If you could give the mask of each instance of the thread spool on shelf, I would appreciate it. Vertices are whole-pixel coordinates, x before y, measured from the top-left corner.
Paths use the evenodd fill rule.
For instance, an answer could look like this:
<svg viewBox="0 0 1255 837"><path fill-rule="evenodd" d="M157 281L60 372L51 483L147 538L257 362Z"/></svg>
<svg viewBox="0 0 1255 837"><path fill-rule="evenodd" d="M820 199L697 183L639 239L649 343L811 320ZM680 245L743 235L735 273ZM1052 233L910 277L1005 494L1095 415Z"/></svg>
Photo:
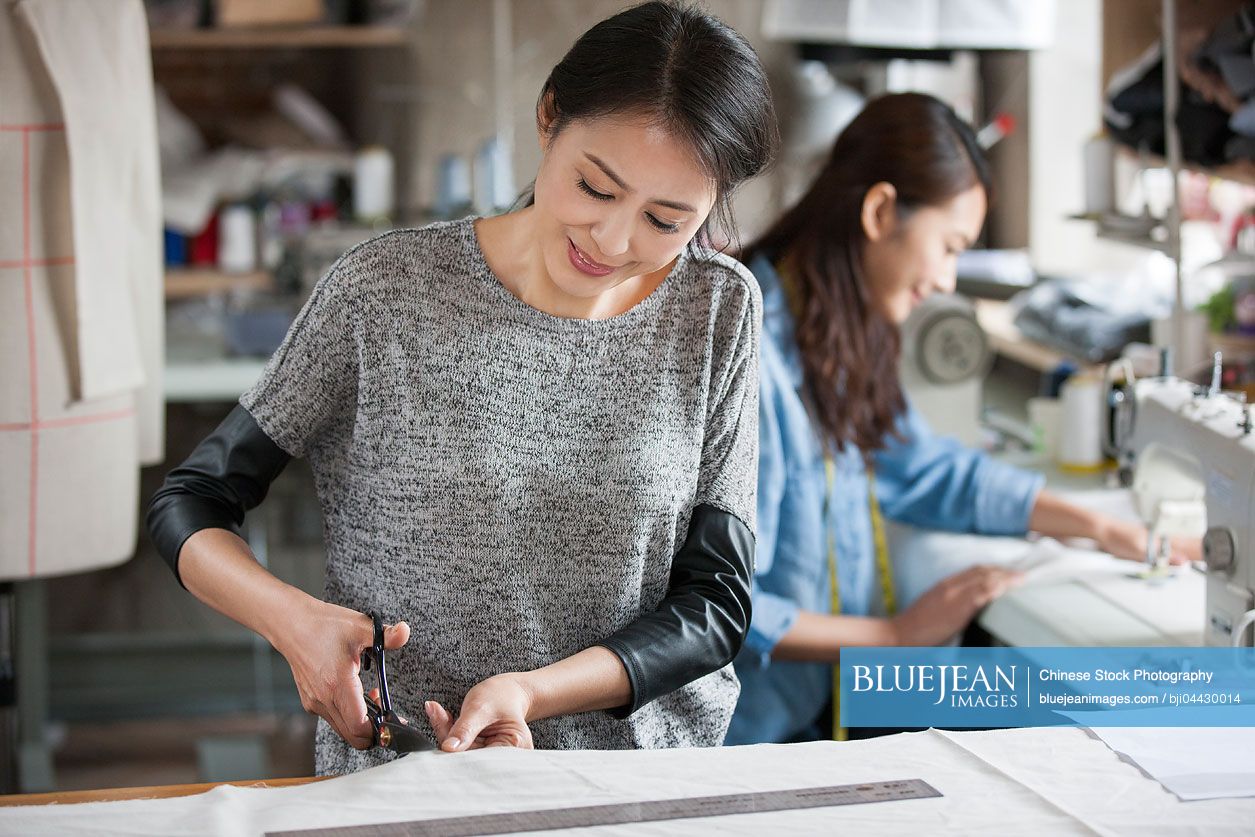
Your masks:
<svg viewBox="0 0 1255 837"><path fill-rule="evenodd" d="M224 208L220 215L217 259L219 268L226 273L242 274L254 271L257 265L257 237L256 220L253 210L247 204L232 204Z"/></svg>
<svg viewBox="0 0 1255 837"><path fill-rule="evenodd" d="M1115 147L1113 141L1105 135L1099 135L1089 140L1084 146L1083 153L1085 212L1086 216L1099 217L1115 211L1116 190L1115 183Z"/></svg>
<svg viewBox="0 0 1255 837"><path fill-rule="evenodd" d="M449 153L441 156L437 174L437 198L434 209L439 218L458 218L472 208L472 175L470 166L464 157L458 154Z"/></svg>
<svg viewBox="0 0 1255 837"><path fill-rule="evenodd" d="M353 211L357 220L364 223L386 223L391 220L394 210L394 165L391 153L385 148L378 146L368 146L359 151L354 161L353 194Z"/></svg>

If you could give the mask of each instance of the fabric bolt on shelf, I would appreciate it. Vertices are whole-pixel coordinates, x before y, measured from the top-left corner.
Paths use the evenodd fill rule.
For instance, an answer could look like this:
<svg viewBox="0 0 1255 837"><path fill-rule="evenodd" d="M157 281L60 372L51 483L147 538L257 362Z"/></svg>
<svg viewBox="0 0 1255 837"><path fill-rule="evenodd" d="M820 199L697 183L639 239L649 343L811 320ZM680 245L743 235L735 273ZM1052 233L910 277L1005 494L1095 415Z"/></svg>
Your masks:
<svg viewBox="0 0 1255 837"><path fill-rule="evenodd" d="M932 730L863 741L648 751L530 751L496 748L460 754L421 753L352 775L294 788L258 789L223 786L196 797L0 809L0 832L28 834L237 835L436 818L920 778L944 794L936 798L598 828L597 834L808 834L835 833L891 835L945 834L986 835L1248 834L1255 819L1255 799L1225 799L1184 803L1084 731L1074 727L953 733Z"/></svg>
<svg viewBox="0 0 1255 837"><path fill-rule="evenodd" d="M1166 311L1165 301L1143 291L1132 299L1126 294L1130 282L1096 284L1083 277L1055 277L1040 282L1013 297L1010 304L1015 311L1014 324L1027 337L1095 363L1115 358L1129 342L1150 342L1150 321Z"/></svg>
<svg viewBox="0 0 1255 837"><path fill-rule="evenodd" d="M1255 40L1255 10L1245 6L1229 17L1219 22L1205 40L1194 52L1192 60L1210 70L1218 72L1226 85L1236 98L1242 101L1255 91L1255 62L1252 58L1252 45Z"/></svg>
<svg viewBox="0 0 1255 837"><path fill-rule="evenodd" d="M1243 103L1242 107L1235 111L1230 118L1229 125L1232 130L1245 140L1255 137L1255 99Z"/></svg>
<svg viewBox="0 0 1255 837"><path fill-rule="evenodd" d="M1115 140L1128 147L1161 155L1165 154L1163 73L1162 46L1157 41L1132 63L1113 74L1107 88L1103 116L1105 126ZM1228 123L1229 115L1223 108L1206 101L1190 87L1182 84L1176 120L1177 130L1180 136L1183 158L1189 162L1202 165L1215 165L1225 162L1224 145L1233 136Z"/></svg>
<svg viewBox="0 0 1255 837"><path fill-rule="evenodd" d="M1217 56L1216 61L1222 77L1232 93L1240 100L1245 100L1255 92L1255 59L1253 59L1248 46L1248 50L1241 54Z"/></svg>

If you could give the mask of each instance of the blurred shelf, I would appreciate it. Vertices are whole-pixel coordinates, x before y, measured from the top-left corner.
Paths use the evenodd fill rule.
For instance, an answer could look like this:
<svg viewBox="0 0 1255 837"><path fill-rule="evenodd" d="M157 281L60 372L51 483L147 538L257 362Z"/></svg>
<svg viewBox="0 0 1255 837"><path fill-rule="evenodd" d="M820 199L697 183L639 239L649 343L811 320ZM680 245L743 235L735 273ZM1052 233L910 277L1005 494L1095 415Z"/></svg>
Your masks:
<svg viewBox="0 0 1255 837"><path fill-rule="evenodd" d="M198 338L177 334L167 328L165 365L163 382L165 402L170 403L232 402L255 384L264 370L267 362L265 358L235 357L226 355L219 338L206 337Z"/></svg>
<svg viewBox="0 0 1255 837"><path fill-rule="evenodd" d="M1132 228L1122 229L1105 222L1103 216L1087 214L1068 215L1069 220L1087 221L1096 225L1095 235L1099 238L1127 245L1169 254L1166 228L1160 222L1148 231L1138 231ZM1115 216L1115 220L1131 222L1141 220L1129 216Z"/></svg>
<svg viewBox="0 0 1255 837"><path fill-rule="evenodd" d="M222 357L198 359L168 356L164 370L164 400L169 403L233 402L252 387L262 375L267 361L263 359Z"/></svg>
<svg viewBox="0 0 1255 837"><path fill-rule="evenodd" d="M1182 165L1182 170L1194 172L1221 179L1255 186L1255 161L1243 160L1212 167L1205 166L1185 161ZM1121 155L1149 168L1168 168L1167 162L1162 156L1151 154L1141 155L1134 149L1124 146L1118 146L1118 151Z"/></svg>
<svg viewBox="0 0 1255 837"><path fill-rule="evenodd" d="M1099 225L1096 234L1098 238L1140 248L1168 254L1168 245L1166 241L1160 241L1148 236L1141 236L1110 229Z"/></svg>
<svg viewBox="0 0 1255 837"><path fill-rule="evenodd" d="M1220 179L1238 182L1249 185L1255 185L1255 161L1245 160L1213 168L1209 168L1186 163L1184 167L1188 170L1203 173Z"/></svg>
<svg viewBox="0 0 1255 837"><path fill-rule="evenodd" d="M1092 367L1091 363L1025 337L1014 324L1012 310L1007 303L993 300L978 299L973 301L978 321L990 339L990 344L997 353L1030 368L1043 372L1051 372L1064 362L1072 363L1081 369Z"/></svg>
<svg viewBox="0 0 1255 837"><path fill-rule="evenodd" d="M187 269L168 269L165 274L164 293L166 300L186 299L216 293L221 293L239 290L269 290L272 286L272 277L268 272L260 271L238 274L227 273L211 268L189 268Z"/></svg>
<svg viewBox="0 0 1255 837"><path fill-rule="evenodd" d="M1218 334L1213 332L1209 336L1209 343L1212 351L1221 351L1226 361L1232 361L1243 362L1251 358L1255 358L1255 336L1239 333L1227 332Z"/></svg>
<svg viewBox="0 0 1255 837"><path fill-rule="evenodd" d="M150 34L151 47L155 50L198 49L337 48L372 48L405 46L411 41L411 30L404 26L316 26L249 28L221 28L153 30Z"/></svg>

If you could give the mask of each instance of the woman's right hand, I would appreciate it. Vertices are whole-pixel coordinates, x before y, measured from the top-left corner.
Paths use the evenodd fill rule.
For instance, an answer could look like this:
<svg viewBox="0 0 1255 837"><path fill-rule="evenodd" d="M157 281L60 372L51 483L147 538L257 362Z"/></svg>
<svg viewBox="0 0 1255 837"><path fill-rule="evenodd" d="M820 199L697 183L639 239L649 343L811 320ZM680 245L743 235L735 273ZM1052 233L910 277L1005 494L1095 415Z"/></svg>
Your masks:
<svg viewBox="0 0 1255 837"><path fill-rule="evenodd" d="M275 645L291 667L303 708L327 721L339 736L356 749L367 749L373 744L373 730L367 716L361 681L358 675L362 653L373 645L374 636L372 619L365 614L326 602L311 600L296 617L287 622L288 627ZM385 650L401 648L409 639L409 626L404 622L385 626Z"/></svg>
<svg viewBox="0 0 1255 837"><path fill-rule="evenodd" d="M930 589L904 611L889 619L896 646L934 646L946 641L964 629L979 610L1022 580L1023 572L996 566L978 565L948 577Z"/></svg>

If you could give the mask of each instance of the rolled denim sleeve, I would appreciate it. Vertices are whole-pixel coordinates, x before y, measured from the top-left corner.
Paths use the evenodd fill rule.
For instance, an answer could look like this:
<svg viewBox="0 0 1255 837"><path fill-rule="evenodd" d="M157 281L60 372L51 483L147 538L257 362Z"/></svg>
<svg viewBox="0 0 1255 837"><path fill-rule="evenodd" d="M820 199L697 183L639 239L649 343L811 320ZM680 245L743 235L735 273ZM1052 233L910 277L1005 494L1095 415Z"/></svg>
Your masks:
<svg viewBox="0 0 1255 837"><path fill-rule="evenodd" d="M977 483L978 487L975 506L974 532L987 535L1022 535L1028 531L1031 514L1038 495L1044 485L1045 479L1042 474L1022 469L994 460L981 452Z"/></svg>
<svg viewBox="0 0 1255 837"><path fill-rule="evenodd" d="M761 667L767 666L774 648L797 620L801 608L789 598L765 592L756 584L752 587L753 615L745 643L745 648L754 654L756 660Z"/></svg>
<svg viewBox="0 0 1255 837"><path fill-rule="evenodd" d="M877 497L886 516L898 521L918 526L949 531L994 535L1020 535L1027 531L1032 508L1045 479L1039 474L995 461L982 451L966 447L956 440L935 434L916 410L910 405L898 424L899 438L890 440L889 444L875 455Z"/></svg>

